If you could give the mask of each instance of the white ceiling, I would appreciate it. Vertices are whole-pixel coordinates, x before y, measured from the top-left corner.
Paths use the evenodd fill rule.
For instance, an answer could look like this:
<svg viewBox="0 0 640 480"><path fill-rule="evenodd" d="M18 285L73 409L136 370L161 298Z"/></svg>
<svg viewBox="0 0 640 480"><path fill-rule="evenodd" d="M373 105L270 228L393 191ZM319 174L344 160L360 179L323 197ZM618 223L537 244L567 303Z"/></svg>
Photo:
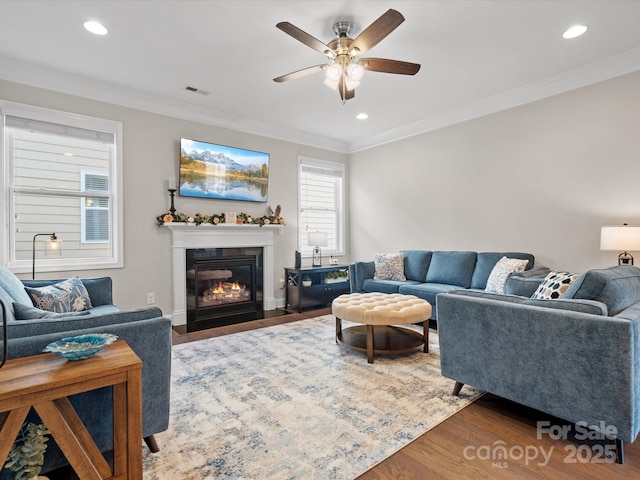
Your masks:
<svg viewBox="0 0 640 480"><path fill-rule="evenodd" d="M640 1L607 0L397 1L221 1L110 1L0 0L0 78L231 128L341 151L350 152L527 102L640 69ZM353 22L352 38L391 7L402 13L407 20L364 56L398 59L423 65L416 77L367 72L353 99L343 105L337 93L323 85L323 72L280 84L272 81L275 77L326 61L325 57L274 27L278 21L288 21L327 44L333 37L332 24L341 19ZM88 19L100 20L109 30L108 36L100 37L87 33L81 24ZM565 29L578 22L590 26L584 36L568 41L561 36ZM364 111L370 118L361 122L354 117ZM186 92L185 86L199 87L201 93Z"/></svg>

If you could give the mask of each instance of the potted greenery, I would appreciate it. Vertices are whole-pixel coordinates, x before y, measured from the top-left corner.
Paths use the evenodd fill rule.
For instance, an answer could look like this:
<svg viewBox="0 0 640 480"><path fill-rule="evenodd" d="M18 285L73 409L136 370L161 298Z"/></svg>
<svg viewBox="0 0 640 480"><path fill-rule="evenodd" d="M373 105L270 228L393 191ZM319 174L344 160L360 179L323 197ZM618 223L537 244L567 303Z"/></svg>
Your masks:
<svg viewBox="0 0 640 480"><path fill-rule="evenodd" d="M9 454L5 467L16 473L15 480L30 480L37 479L42 480L48 478L39 475L44 463L44 454L47 448L47 444L49 431L44 424L36 424L31 422L23 426Z"/></svg>
<svg viewBox="0 0 640 480"><path fill-rule="evenodd" d="M308 275L304 275L306 276L303 276L302 283L303 286L307 287L312 285L312 281L310 277Z"/></svg>
<svg viewBox="0 0 640 480"><path fill-rule="evenodd" d="M333 283L347 281L348 279L348 271L346 270L335 270L337 271L332 271L327 273L325 276L325 283Z"/></svg>

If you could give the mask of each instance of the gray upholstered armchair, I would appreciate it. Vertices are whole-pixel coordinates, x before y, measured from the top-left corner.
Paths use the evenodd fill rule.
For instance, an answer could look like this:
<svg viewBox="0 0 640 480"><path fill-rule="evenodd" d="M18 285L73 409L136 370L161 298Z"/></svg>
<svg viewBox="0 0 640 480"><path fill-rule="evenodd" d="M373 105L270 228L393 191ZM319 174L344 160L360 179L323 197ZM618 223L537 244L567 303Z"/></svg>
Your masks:
<svg viewBox="0 0 640 480"><path fill-rule="evenodd" d="M143 436L151 451L158 451L153 435L168 428L170 393L171 346L171 322L155 307L123 312L112 304L112 283L109 277L81 280L90 298L92 308L86 313L55 314L41 318L32 318L43 314L25 301L32 301L26 295L24 287L40 287L60 282L55 280L21 282L8 270L0 268L0 298L5 304L8 317L7 337L9 359L40 354L46 345L62 338L89 333L111 333L126 341L143 362L142 378L143 412ZM101 451L107 451L112 449L111 387L76 395L71 401ZM54 442L50 442L45 457L44 473L68 463ZM0 478L7 478L8 470L1 469Z"/></svg>

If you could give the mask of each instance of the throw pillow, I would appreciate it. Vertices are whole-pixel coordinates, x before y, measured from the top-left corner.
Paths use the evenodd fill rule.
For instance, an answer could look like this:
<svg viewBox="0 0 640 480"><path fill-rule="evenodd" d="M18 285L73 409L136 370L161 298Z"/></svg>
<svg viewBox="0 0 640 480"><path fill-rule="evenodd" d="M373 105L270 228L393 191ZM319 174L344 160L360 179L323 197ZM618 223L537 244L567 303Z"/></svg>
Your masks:
<svg viewBox="0 0 640 480"><path fill-rule="evenodd" d="M56 313L50 311L42 310L32 306L28 306L13 302L14 313L16 320L24 320L48 318L52 319L61 317L80 316L87 315L91 313L89 310L80 311L76 312Z"/></svg>
<svg viewBox="0 0 640 480"><path fill-rule="evenodd" d="M401 253L394 253L386 254L376 253L374 256L375 270L374 275L374 279L379 280L386 280L405 281L406 279L404 272L404 255Z"/></svg>
<svg viewBox="0 0 640 480"><path fill-rule="evenodd" d="M551 271L545 278L531 297L531 298L544 299L554 299L561 298L570 286L580 275L580 274L559 271Z"/></svg>
<svg viewBox="0 0 640 480"><path fill-rule="evenodd" d="M34 306L40 309L58 313L81 311L92 308L89 295L81 280L77 276L55 284L37 288L31 287L24 287L30 297Z"/></svg>
<svg viewBox="0 0 640 480"><path fill-rule="evenodd" d="M503 256L494 266L488 278L485 291L499 293L504 293L504 288L507 278L511 273L524 271L529 260L525 260L510 258Z"/></svg>

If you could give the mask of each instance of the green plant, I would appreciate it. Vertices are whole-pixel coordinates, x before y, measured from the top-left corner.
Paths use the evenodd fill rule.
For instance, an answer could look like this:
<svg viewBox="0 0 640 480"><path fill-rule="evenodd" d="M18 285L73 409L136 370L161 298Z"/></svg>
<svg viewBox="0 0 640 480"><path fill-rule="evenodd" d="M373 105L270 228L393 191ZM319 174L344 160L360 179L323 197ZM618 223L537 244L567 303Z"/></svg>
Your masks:
<svg viewBox="0 0 640 480"><path fill-rule="evenodd" d="M42 469L44 462L44 454L47 448L47 444L49 431L44 424L37 424L30 422L22 428L9 454L5 467L16 473L15 480L27 480L38 476Z"/></svg>
<svg viewBox="0 0 640 480"><path fill-rule="evenodd" d="M337 271L333 271L326 273L325 277L329 279L344 279L348 278L348 271L346 270L335 270Z"/></svg>

